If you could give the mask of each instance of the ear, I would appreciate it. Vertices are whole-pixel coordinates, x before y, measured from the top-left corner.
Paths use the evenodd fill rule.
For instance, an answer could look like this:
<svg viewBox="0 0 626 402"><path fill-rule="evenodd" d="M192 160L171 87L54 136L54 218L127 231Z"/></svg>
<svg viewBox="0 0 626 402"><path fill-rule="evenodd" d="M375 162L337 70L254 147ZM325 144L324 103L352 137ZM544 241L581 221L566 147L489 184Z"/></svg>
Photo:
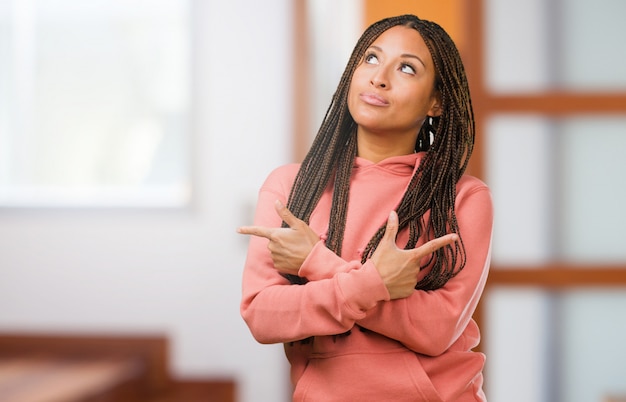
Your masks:
<svg viewBox="0 0 626 402"><path fill-rule="evenodd" d="M439 117L442 113L443 111L441 105L441 94L439 91L435 91L435 92L432 97L431 102L431 106L427 114L432 117Z"/></svg>

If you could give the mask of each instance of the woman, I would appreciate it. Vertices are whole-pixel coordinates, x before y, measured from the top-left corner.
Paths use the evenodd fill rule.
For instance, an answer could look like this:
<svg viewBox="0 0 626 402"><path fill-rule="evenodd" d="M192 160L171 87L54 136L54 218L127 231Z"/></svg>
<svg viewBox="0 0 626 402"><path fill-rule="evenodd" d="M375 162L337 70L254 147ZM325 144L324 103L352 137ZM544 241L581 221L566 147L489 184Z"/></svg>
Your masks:
<svg viewBox="0 0 626 402"><path fill-rule="evenodd" d="M290 364L295 401L485 401L482 385L483 354L471 351L479 343L479 330L472 318L488 273L492 224L492 206L489 190L482 181L464 174L473 147L474 135L473 113L464 69L456 47L441 26L410 14L381 20L369 27L358 41L312 147L301 165L282 166L270 174L260 191L254 226L238 228L238 232L252 235L243 277L242 315L255 338L262 343L283 343Z"/></svg>

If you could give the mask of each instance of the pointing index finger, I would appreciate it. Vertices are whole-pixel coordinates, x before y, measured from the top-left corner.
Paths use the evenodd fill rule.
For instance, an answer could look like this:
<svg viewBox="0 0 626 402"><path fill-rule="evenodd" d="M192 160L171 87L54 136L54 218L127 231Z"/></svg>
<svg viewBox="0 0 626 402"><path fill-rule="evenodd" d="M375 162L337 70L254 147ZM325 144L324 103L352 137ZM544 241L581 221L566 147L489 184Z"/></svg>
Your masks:
<svg viewBox="0 0 626 402"><path fill-rule="evenodd" d="M426 246L431 253L436 251L436 250L445 246L453 243L458 240L458 234L448 234L429 241L422 246Z"/></svg>
<svg viewBox="0 0 626 402"><path fill-rule="evenodd" d="M237 229L237 232L241 234L250 235L267 238L270 239L273 233L274 229L260 226L242 226Z"/></svg>

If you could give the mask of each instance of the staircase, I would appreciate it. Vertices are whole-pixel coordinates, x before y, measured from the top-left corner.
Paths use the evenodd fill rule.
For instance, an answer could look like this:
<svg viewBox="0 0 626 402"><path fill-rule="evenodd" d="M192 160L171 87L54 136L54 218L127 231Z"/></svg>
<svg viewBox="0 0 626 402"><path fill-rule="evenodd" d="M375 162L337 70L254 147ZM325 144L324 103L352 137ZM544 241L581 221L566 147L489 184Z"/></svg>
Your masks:
<svg viewBox="0 0 626 402"><path fill-rule="evenodd" d="M168 369L168 343L166 337L156 336L86 336L64 335L0 334L0 401L5 402L236 402L235 385L232 380L211 378L188 380L171 378Z"/></svg>

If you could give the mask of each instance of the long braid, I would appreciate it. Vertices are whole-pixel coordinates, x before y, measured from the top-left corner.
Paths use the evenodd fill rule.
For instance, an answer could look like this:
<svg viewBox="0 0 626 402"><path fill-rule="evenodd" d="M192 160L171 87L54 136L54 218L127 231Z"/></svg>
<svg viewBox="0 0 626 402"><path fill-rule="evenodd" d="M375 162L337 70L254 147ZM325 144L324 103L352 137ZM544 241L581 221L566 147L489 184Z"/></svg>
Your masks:
<svg viewBox="0 0 626 402"><path fill-rule="evenodd" d="M442 115L423 125L418 135L416 150L426 152L397 208L400 229L409 228L409 239L405 248L414 248L421 237L426 241L450 232L459 233L459 242L436 251L428 263L433 269L416 285L416 289L436 289L441 287L465 265L465 250L455 215L456 185L466 168L473 149L474 137L474 119L468 85L460 56L452 40L439 25L408 14L382 20L370 26L363 34L355 47L316 137L298 173L288 200L288 208L298 217L308 223L311 214L326 188L334 181L334 187L328 236L326 242L328 248L340 255L346 218L351 170L356 154L356 125L348 110L347 99L351 78L365 51L378 36L393 26L402 25L418 30L429 49L436 69L435 88L441 96ZM384 234L385 228L384 224L372 237L363 254L363 263L372 255ZM290 276L291 283L304 283L303 278ZM431 145L431 133L435 139Z"/></svg>

